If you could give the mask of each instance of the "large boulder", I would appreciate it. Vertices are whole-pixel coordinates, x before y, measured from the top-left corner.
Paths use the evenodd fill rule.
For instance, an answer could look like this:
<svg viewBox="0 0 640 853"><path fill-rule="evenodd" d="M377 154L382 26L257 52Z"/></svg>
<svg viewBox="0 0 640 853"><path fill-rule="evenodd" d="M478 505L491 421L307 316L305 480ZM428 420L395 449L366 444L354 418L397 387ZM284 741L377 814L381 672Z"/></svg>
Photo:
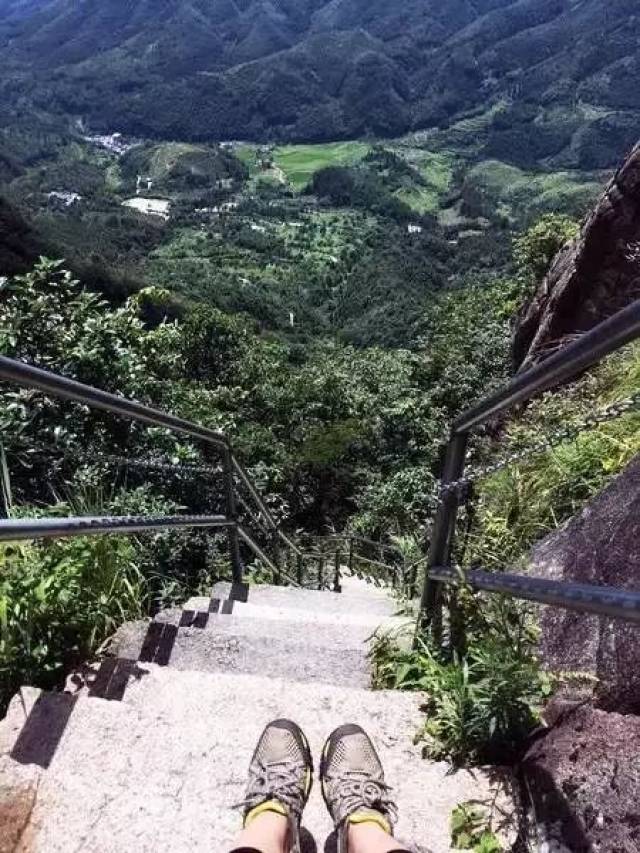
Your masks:
<svg viewBox="0 0 640 853"><path fill-rule="evenodd" d="M523 769L534 804L538 828L547 840L547 849L587 853L637 853L640 848L640 718L605 712L584 705L563 713L548 733L533 744L524 759Z"/></svg>
<svg viewBox="0 0 640 853"><path fill-rule="evenodd" d="M569 580L584 583L640 590L640 456L637 456L580 514L536 545L532 551L529 562L531 575L556 580ZM598 677L597 699L599 707L630 713L640 713L640 626L619 620L545 607L541 617L542 636L541 649L546 665L553 670L589 672Z"/></svg>
<svg viewBox="0 0 640 853"><path fill-rule="evenodd" d="M572 337L588 330L640 296L640 144L638 144L608 185L602 197L583 225L580 235L560 251L534 297L519 319L514 333L513 352L515 363L524 369L547 356Z"/></svg>

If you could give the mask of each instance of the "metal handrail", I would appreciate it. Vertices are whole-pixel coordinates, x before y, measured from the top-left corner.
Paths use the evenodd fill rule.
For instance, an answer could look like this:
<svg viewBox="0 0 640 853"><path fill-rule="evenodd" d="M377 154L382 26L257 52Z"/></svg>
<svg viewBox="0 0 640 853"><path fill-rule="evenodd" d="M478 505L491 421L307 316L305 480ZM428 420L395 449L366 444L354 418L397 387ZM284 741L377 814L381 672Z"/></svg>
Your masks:
<svg viewBox="0 0 640 853"><path fill-rule="evenodd" d="M261 514L262 514L273 531L278 537L294 554L299 555L302 553L298 547L282 530L277 523L268 507L258 491L252 483L246 471L237 458L233 455L232 460L234 470L255 502Z"/></svg>
<svg viewBox="0 0 640 853"><path fill-rule="evenodd" d="M547 605L553 605L576 611L593 613L640 623L640 591L626 590L608 586L599 586L562 581L557 581L507 573L498 573L479 570L467 570L461 579L459 571L449 567L436 567L429 572L432 579L455 585L464 582L476 589L493 593L504 594Z"/></svg>
<svg viewBox="0 0 640 853"><path fill-rule="evenodd" d="M539 393L550 389L580 374L609 354L640 337L640 299L636 301L539 364L516 377L511 383L465 412L454 422L446 451L441 480L443 491L432 529L427 568L421 599L419 628L430 625L435 638L440 638L442 627L442 583L458 583L462 576L450 567L460 497L456 489L446 489L446 485L458 482L464 475L466 452L470 431L490 419ZM640 594L603 587L586 587L566 582L553 582L525 576L468 571L461 574L473 587L490 592L501 592L520 598L588 612L603 613L627 620L638 621L634 601ZM459 619L452 620L452 632L463 630ZM462 636L452 636L453 645L462 645Z"/></svg>
<svg viewBox="0 0 640 853"><path fill-rule="evenodd" d="M0 379L14 382L20 385L34 388L50 394L147 424L165 428L182 433L220 448L230 448L230 443L223 434L192 423L186 420L142 404L30 365L0 355Z"/></svg>
<svg viewBox="0 0 640 853"><path fill-rule="evenodd" d="M180 433L215 447L222 454L226 510L226 515L212 516L120 517L79 517L63 519L12 519L0 521L0 541L65 537L103 533L132 533L146 530L182 527L225 527L228 532L230 556L234 582L243 583L243 570L239 549L239 536L275 572L282 573L245 531L240 530L237 521L237 497L234 476L238 477L247 490L262 515L279 540L297 556L301 554L300 550L280 528L243 467L233 453L230 442L225 435L168 413L85 384L26 363L0 356L0 379L130 419L137 422L163 428Z"/></svg>
<svg viewBox="0 0 640 853"><path fill-rule="evenodd" d="M517 376L505 387L462 414L454 423L452 433L456 435L468 432L475 427L485 423L495 415L509 409L539 393L552 388L574 377L600 361L604 357L640 336L640 300L637 300L626 308L617 313L537 365Z"/></svg>
<svg viewBox="0 0 640 853"><path fill-rule="evenodd" d="M150 516L38 518L0 520L0 541L20 541L38 539L63 538L103 534L129 534L154 530L180 528L227 528L236 524L225 516L188 516Z"/></svg>

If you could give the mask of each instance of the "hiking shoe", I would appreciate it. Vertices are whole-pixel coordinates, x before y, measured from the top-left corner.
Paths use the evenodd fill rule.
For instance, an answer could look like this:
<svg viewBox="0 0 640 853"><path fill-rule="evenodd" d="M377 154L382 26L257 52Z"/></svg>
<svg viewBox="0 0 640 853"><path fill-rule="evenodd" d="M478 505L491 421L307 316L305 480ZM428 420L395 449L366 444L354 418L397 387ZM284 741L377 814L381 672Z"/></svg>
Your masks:
<svg viewBox="0 0 640 853"><path fill-rule="evenodd" d="M324 800L336 827L338 853L346 853L348 829L350 825L361 823L375 823L391 836L397 817L397 809L389 795L390 790L385 781L383 768L374 746L365 731L358 725L348 724L338 728L330 735L323 749L320 774Z"/></svg>
<svg viewBox="0 0 640 853"><path fill-rule="evenodd" d="M241 805L244 809L244 827L248 826L257 816L265 812L274 812L285 816L289 823L291 853L300 853L300 823L303 810L308 800L312 785L313 767L310 749L304 733L293 721L280 719L268 724L261 735L250 763L248 783L244 800Z"/></svg>

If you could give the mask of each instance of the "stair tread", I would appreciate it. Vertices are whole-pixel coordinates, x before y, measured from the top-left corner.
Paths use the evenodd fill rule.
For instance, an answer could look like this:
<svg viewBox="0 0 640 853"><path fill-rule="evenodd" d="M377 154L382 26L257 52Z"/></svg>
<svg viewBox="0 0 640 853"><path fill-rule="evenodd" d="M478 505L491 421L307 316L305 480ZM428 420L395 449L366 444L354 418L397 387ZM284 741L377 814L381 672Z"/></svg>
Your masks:
<svg viewBox="0 0 640 853"><path fill-rule="evenodd" d="M245 618L260 620L274 620L305 624L321 623L342 626L368 626L372 633L378 626L383 625L390 630L402 627L410 621L409 617L395 616L358 611L338 611L322 608L318 610L301 609L295 606L295 602L290 602L288 606L234 602L232 614L240 619ZM199 612L209 612L210 599L199 597L190 599L184 604L184 610Z"/></svg>
<svg viewBox="0 0 640 853"><path fill-rule="evenodd" d="M348 721L358 722L369 730L378 747L400 807L399 838L411 839L436 853L449 851L449 814L459 801L489 797L490 779L481 770L452 772L448 764L424 761L411 739L422 720L419 695L365 690L322 684L304 684L254 675L190 672L142 664L120 703L82 696L77 699L43 695L44 705L73 701L73 708L48 770L41 771L37 798L25 839L32 839L33 849L56 853L79 849L89 853L158 852L186 853L194 849L223 851L229 847L239 825L239 814L231 807L242 799L247 766L258 735L267 721L284 715L298 720L307 734L315 756L319 755L324 739L334 727ZM331 828L316 784L303 823L312 832L320 850ZM8 755L13 745L3 729L0 723L0 765L6 773L25 769Z"/></svg>
<svg viewBox="0 0 640 853"><path fill-rule="evenodd" d="M213 626L205 630L192 627L177 628L175 623L155 623L174 629L165 633L160 643L145 657L141 657L149 631L149 622L131 623L116 634L112 649L118 657L134 660L162 660L164 665L177 669L205 672L238 672L278 677L301 682L313 681L367 687L370 681L370 668L367 658L364 631L349 644L343 641L334 642L326 629L321 644L315 625L311 631L301 630L300 624L270 621L239 620L229 621L232 617L213 617Z"/></svg>
<svg viewBox="0 0 640 853"><path fill-rule="evenodd" d="M320 611L324 610L339 613L364 612L377 615L394 615L399 606L388 593L359 581L357 586L353 585L354 578L344 579L345 589L343 593L266 585L250 585L248 594L250 603L272 606L282 606L304 610ZM213 587L211 598L228 599L231 585L226 583L219 583Z"/></svg>
<svg viewBox="0 0 640 853"><path fill-rule="evenodd" d="M312 616L307 620L274 618L273 608L267 611L263 608L247 611L251 618L238 607L231 614L207 613L198 610L190 611L174 609L164 611L155 616L156 621L197 628L209 632L239 636L248 636L288 638L294 646L298 644L301 636L310 646L330 649L335 647L359 649L371 638L374 631L401 633L402 627L407 629L404 633L410 634L414 623L403 617L375 617L350 624L342 622L338 619L319 621ZM256 614L265 614L267 618L256 618ZM280 615L287 615L286 611L275 611Z"/></svg>

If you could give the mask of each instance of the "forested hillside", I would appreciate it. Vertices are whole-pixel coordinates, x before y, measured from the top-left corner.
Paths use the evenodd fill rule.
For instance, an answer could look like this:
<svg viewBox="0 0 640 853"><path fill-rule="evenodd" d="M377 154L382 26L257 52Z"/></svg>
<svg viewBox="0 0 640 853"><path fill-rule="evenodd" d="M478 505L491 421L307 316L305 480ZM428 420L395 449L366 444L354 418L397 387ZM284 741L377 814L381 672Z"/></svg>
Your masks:
<svg viewBox="0 0 640 853"><path fill-rule="evenodd" d="M456 136L475 133L482 154L527 167L550 159L556 167L590 169L612 166L636 139L640 104L637 45L640 27L636 0L446 0L414 0L397 4L360 0L197 0L139 0L135 2L76 0L4 1L0 5L0 61L3 65L2 100L6 112L22 112L29 105L86 120L93 128L192 141L233 139L318 141L367 135L392 136L427 127Z"/></svg>

